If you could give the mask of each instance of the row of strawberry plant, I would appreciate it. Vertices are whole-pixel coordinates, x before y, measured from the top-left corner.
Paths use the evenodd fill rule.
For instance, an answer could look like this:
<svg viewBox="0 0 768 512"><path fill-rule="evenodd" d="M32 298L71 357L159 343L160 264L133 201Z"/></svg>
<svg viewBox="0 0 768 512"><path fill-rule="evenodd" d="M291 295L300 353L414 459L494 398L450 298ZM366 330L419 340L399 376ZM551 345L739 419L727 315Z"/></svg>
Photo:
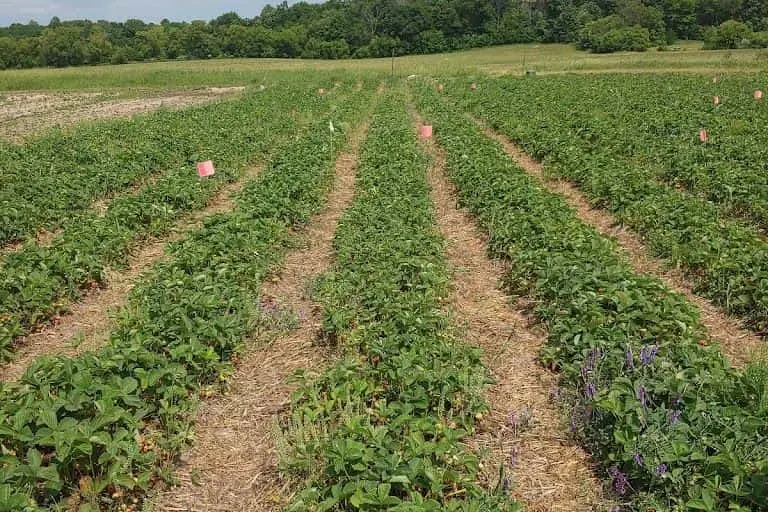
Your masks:
<svg viewBox="0 0 768 512"><path fill-rule="evenodd" d="M152 274L135 288L105 348L74 358L56 357L35 361L19 382L0 388L0 510L77 509L82 511L114 508L140 498L161 473L162 468L190 439L190 423L200 386L213 385L226 377L232 356L258 320L258 294L261 281L296 242L289 229L306 221L321 205L333 178L334 161L345 136L340 129L329 133L327 116L314 121L308 133L287 146L258 178L246 184L233 211L209 218L202 229L171 245L170 259L157 265ZM339 121L358 119L372 93L364 92L336 105L331 120L339 127Z"/></svg>
<svg viewBox="0 0 768 512"><path fill-rule="evenodd" d="M641 234L654 254L685 270L694 283L695 291L713 300L730 314L742 317L751 328L762 334L768 331L768 245L754 229L735 220L724 218L716 205L657 182L641 159L626 158L609 149L587 147L569 135L568 129L563 127L559 105L555 102L541 108L537 114L518 107L526 101L520 96L513 101L503 90L503 83L485 82L482 93L455 97L476 114L485 119L495 128L519 143L532 155L544 159L549 170L576 183L597 206L609 209L619 221Z"/></svg>
<svg viewBox="0 0 768 512"><path fill-rule="evenodd" d="M430 86L420 86L419 106L435 124L437 137L447 152L447 171L460 190L460 202L476 215L479 224L488 234L491 254L510 263L505 279L510 293L530 297L537 316L548 326L549 338L541 353L543 362L561 371L561 395L572 407L571 427L603 465L617 493L627 499L632 510L647 506L659 510L762 510L768 497L768 368L757 363L740 372L729 367L718 348L700 346L705 334L695 307L651 276L636 274L619 254L614 243L580 221L559 195L548 192L509 159L499 144L486 137L474 122L441 101Z"/></svg>
<svg viewBox="0 0 768 512"><path fill-rule="evenodd" d="M266 106L271 110L257 110L267 118L255 129L250 120L246 124L232 125L232 140L245 133L250 141L246 144L233 144L232 157L219 162L217 174L213 179L199 180L188 167L180 168L138 194L113 199L104 217L94 213L82 215L66 223L63 233L50 246L26 245L21 251L7 255L4 264L0 269L0 356L4 359L11 357L13 341L45 321L65 310L70 302L80 297L89 287L103 285L105 267L123 265L130 250L148 234L157 235L166 232L181 215L204 207L213 194L226 182L238 179L243 173L242 163L251 149L257 158L283 144L288 133L297 128L298 122L279 104ZM280 96L303 108L302 117L309 116L328 108L333 99L317 97L306 83L293 87L287 87Z"/></svg>
<svg viewBox="0 0 768 512"><path fill-rule="evenodd" d="M361 510L459 511L518 510L504 495L487 494L475 483L479 459L461 443L474 429L474 420L488 410L481 396L488 378L475 349L462 345L452 334L448 317L440 311L441 300L445 298L448 275L444 258L444 242L436 229L425 176L426 157L419 151L404 103L403 89L389 91L377 112L362 151L356 199L343 218L336 235L337 264L320 282L317 292L324 306L324 334L342 347L347 356L319 376L305 377L293 399L291 416L287 423L285 468L306 478L306 488L298 493L288 510L300 511Z"/></svg>
<svg viewBox="0 0 768 512"><path fill-rule="evenodd" d="M724 214L752 219L764 230L768 225L768 189L767 166L768 150L762 142L761 126L768 120L768 105L752 98L752 93L764 79L764 75L731 75L713 83L707 75L631 75L622 74L593 77L552 77L531 83L518 80L503 80L499 83L506 98L515 98L515 103L506 108L523 111L516 115L534 116L540 122L551 116L552 105L557 105L558 124L548 123L548 134L561 140L575 141L590 151L606 152L643 162L643 169L652 177L684 189L721 205ZM708 143L702 144L699 138L701 128L708 131Z"/></svg>
<svg viewBox="0 0 768 512"><path fill-rule="evenodd" d="M321 80L308 76L298 76L290 82L279 79L263 92L253 91L241 99L222 101L178 111L163 110L129 119L112 120L85 124L66 132L56 131L22 145L0 145L0 244L30 238L39 229L56 229L105 195L118 193L152 176L185 167L192 173L196 161L213 158L228 167L244 163L247 159L268 147L253 130L293 101L295 88L286 86L295 81L309 85ZM282 117L283 122L288 124L289 118Z"/></svg>

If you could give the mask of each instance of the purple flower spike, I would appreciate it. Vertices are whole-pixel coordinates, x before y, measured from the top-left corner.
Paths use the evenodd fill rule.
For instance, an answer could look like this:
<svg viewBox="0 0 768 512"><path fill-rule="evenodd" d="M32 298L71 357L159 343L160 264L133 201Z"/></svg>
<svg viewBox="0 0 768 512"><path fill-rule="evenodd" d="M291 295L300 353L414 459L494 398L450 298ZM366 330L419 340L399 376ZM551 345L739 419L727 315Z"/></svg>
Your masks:
<svg viewBox="0 0 768 512"><path fill-rule="evenodd" d="M613 485L616 492L620 495L625 495L629 486L629 482L627 476L615 466L609 469L609 474L612 479Z"/></svg>
<svg viewBox="0 0 768 512"><path fill-rule="evenodd" d="M635 452L633 454L633 458L637 465L639 466L643 466L644 462L643 458L639 453Z"/></svg>
<svg viewBox="0 0 768 512"><path fill-rule="evenodd" d="M647 407L648 402L646 390L645 390L644 386L640 386L637 391L636 395L638 399L641 403L643 407Z"/></svg>
<svg viewBox="0 0 768 512"><path fill-rule="evenodd" d="M584 393L586 398L590 399L590 400L594 398L596 394L596 388L594 384L592 383L588 383L585 389Z"/></svg>
<svg viewBox="0 0 768 512"><path fill-rule="evenodd" d="M679 420L681 416L682 412L683 411L676 410L671 412L669 420L670 425L675 425Z"/></svg>
<svg viewBox="0 0 768 512"><path fill-rule="evenodd" d="M608 511L611 512L621 512L621 508L618 506L614 506Z"/></svg>
<svg viewBox="0 0 768 512"><path fill-rule="evenodd" d="M518 419L517 420L517 415L515 411L511 411L509 414L508 419L508 425L513 429L517 427Z"/></svg>
<svg viewBox="0 0 768 512"><path fill-rule="evenodd" d="M652 364L655 359L658 352L658 345L646 345L641 349L640 359L643 366L646 367Z"/></svg>
<svg viewBox="0 0 768 512"><path fill-rule="evenodd" d="M668 468L666 464L663 463L656 467L656 475L660 476L666 474L668 470Z"/></svg>
<svg viewBox="0 0 768 512"><path fill-rule="evenodd" d="M629 371L634 369L634 357L632 352L631 349L627 349L625 356L626 360L626 367Z"/></svg>
<svg viewBox="0 0 768 512"><path fill-rule="evenodd" d="M598 347L598 349L594 349L589 352L587 360L587 363L590 370L594 369L596 367L597 361L602 355L601 351Z"/></svg>
<svg viewBox="0 0 768 512"><path fill-rule="evenodd" d="M509 458L509 464L511 468L515 468L517 464L517 449L516 447L511 450Z"/></svg>

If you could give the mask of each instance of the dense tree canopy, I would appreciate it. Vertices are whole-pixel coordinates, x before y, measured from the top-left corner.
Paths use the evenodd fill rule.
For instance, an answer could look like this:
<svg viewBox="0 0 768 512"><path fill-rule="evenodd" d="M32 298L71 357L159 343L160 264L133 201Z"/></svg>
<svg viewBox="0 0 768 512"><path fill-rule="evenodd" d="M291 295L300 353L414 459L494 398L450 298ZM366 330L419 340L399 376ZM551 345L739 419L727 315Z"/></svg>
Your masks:
<svg viewBox="0 0 768 512"><path fill-rule="evenodd" d="M710 47L739 47L761 45L768 27L768 0L330 0L321 4L305 3L269 5L254 19L246 19L233 12L225 13L211 21L145 23L134 19L121 23L83 20L63 21L55 16L46 27L34 21L0 28L0 68L20 68L40 66L66 66L160 59L234 57L294 57L330 59L373 57L419 53L431 53L498 44L528 42L572 42L592 51L639 50L678 39L706 38Z"/></svg>

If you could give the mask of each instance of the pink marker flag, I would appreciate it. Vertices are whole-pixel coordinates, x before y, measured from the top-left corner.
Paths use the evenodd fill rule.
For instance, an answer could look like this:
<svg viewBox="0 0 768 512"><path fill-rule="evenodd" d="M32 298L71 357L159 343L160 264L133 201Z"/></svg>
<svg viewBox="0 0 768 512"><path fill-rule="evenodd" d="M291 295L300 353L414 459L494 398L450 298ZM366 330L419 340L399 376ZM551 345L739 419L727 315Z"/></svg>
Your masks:
<svg viewBox="0 0 768 512"><path fill-rule="evenodd" d="M215 175L215 170L213 164L213 162L209 160L210 161L201 162L197 164L197 169L199 177L209 177Z"/></svg>
<svg viewBox="0 0 768 512"><path fill-rule="evenodd" d="M714 105L718 105L720 104L720 100L719 96L715 96L713 99L713 101Z"/></svg>
<svg viewBox="0 0 768 512"><path fill-rule="evenodd" d="M430 125L422 125L420 131L421 136L425 138L431 138L433 133L433 127Z"/></svg>
<svg viewBox="0 0 768 512"><path fill-rule="evenodd" d="M705 143L708 141L708 135L707 130L702 128L699 133L700 142Z"/></svg>
<svg viewBox="0 0 768 512"><path fill-rule="evenodd" d="M763 92L760 90L755 90L754 94L754 98L757 100L761 100L763 96Z"/></svg>

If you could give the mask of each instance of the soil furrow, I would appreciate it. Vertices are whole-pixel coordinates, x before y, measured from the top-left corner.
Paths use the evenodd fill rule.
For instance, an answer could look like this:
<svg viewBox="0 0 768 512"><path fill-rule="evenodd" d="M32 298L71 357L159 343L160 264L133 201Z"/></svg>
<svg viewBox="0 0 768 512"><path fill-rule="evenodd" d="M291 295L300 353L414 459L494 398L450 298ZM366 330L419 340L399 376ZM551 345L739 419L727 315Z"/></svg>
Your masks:
<svg viewBox="0 0 768 512"><path fill-rule="evenodd" d="M676 269L672 269L661 260L652 256L640 237L624 228L611 214L603 210L595 209L574 185L563 180L553 179L546 175L542 165L505 137L476 120L488 136L501 144L506 152L518 166L535 177L551 192L561 195L582 221L593 226L598 232L615 240L624 252L635 271L656 276L669 288L683 295L700 309L702 323L706 328L711 339L721 345L723 352L734 367L742 367L764 350L765 344L757 334L742 327L739 321L728 316L710 301L694 293L692 285L682 272Z"/></svg>
<svg viewBox="0 0 768 512"><path fill-rule="evenodd" d="M124 305L130 291L141 275L163 257L166 244L179 239L186 233L199 228L207 217L230 210L234 204L233 197L247 181L253 178L262 170L264 166L255 166L248 169L238 181L224 185L211 199L206 207L191 213L178 221L166 236L148 240L135 250L129 258L128 267L118 270L108 269L105 287L95 289L80 301L72 305L68 313L57 318L37 332L28 335L18 340L15 359L0 368L0 382L18 379L34 359L42 355L56 355L73 356L99 347L107 341L112 325L112 314Z"/></svg>
<svg viewBox="0 0 768 512"><path fill-rule="evenodd" d="M513 496L523 502L527 511L573 511L606 510L601 484L595 477L587 453L569 441L569 434L562 415L550 398L556 384L556 376L538 364L538 354L547 337L543 327L530 328L532 322L524 315L522 307L508 303L508 297L501 291L502 263L487 257L487 249L470 214L457 208L456 191L445 175L445 154L436 143L424 142L424 146L434 159L428 176L431 187L438 225L447 243L447 257L453 273L450 301L452 317L465 329L464 334L469 343L482 349L484 363L496 382L487 390L491 413L480 424L479 432L471 442L474 448L484 454L484 483L489 487L496 487L502 464Z"/></svg>
<svg viewBox="0 0 768 512"><path fill-rule="evenodd" d="M60 96L55 94L19 93L13 96L10 104L0 107L0 136L20 144L32 136L55 126L66 127L83 122L92 122L97 120L128 117L153 111L161 108L180 109L204 104L242 92L245 87L230 87L226 88L211 88L198 91L169 91L156 96L140 98L125 98L111 99L107 96L92 95L77 95ZM26 97L40 97L48 101L39 103L28 103Z"/></svg>
<svg viewBox="0 0 768 512"><path fill-rule="evenodd" d="M195 444L183 457L178 477L179 485L157 496L153 501L156 511L280 511L290 498L292 484L283 478L278 470L275 431L277 427L277 414L286 409L294 386L287 381L295 371L305 368L313 371L323 367L326 359L314 343L322 323L321 307L310 298L311 283L333 263L333 240L337 224L353 198L358 152L368 130L367 122L352 134L348 150L340 155L336 162L334 184L324 209L312 218L306 229L306 246L288 255L284 267L262 287L261 300L283 318L286 310L298 317L298 327L278 336L268 346L256 347L257 337L250 341L251 346L237 362L229 394L209 400L200 407L195 423Z"/></svg>

